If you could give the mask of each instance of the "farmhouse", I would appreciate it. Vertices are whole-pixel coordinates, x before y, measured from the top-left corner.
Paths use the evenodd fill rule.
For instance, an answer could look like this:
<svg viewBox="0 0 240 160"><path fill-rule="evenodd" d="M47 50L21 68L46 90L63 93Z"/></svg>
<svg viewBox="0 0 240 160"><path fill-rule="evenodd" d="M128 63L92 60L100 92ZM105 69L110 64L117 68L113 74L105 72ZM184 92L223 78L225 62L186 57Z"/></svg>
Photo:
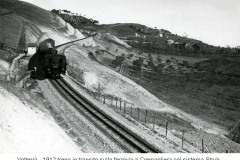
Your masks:
<svg viewBox="0 0 240 160"><path fill-rule="evenodd" d="M168 41L167 39L167 44L172 45L170 44L174 44L174 40L170 39Z"/></svg>

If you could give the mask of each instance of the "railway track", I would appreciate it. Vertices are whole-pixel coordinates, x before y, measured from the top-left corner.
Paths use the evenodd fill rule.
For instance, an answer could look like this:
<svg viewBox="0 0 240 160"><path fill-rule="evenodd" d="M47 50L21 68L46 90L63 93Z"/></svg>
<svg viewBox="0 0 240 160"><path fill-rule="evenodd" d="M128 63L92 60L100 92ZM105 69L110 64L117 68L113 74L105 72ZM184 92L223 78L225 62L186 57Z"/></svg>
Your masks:
<svg viewBox="0 0 240 160"><path fill-rule="evenodd" d="M135 134L130 131L125 127L118 122L102 111L88 100L77 92L67 83L61 78L62 79L54 79L50 80L50 81L53 85L66 100L73 105L78 112L79 112L86 118L90 121L100 130L127 152L134 153L161 153L162 151L155 147L153 145L146 141L142 138Z"/></svg>

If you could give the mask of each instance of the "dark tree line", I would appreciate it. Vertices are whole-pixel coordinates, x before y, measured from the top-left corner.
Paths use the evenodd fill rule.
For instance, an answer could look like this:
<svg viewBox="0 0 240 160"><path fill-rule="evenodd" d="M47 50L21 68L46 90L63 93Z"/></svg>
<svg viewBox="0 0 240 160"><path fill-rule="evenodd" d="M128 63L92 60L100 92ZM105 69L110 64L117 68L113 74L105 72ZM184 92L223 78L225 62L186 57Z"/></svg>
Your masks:
<svg viewBox="0 0 240 160"><path fill-rule="evenodd" d="M178 55L190 55L195 56L200 55L204 56L213 55L239 55L240 53L240 49L238 48L222 47L209 45L201 42L197 43L191 43L187 46L185 42L181 42L177 44L168 45L164 39L160 39L148 37L145 41L140 37L131 37L129 38L128 39L128 44L135 48L147 53L167 54Z"/></svg>
<svg viewBox="0 0 240 160"><path fill-rule="evenodd" d="M62 10L62 12L59 10L54 9L52 10L51 11L51 12L56 14L62 18L64 20L73 26L73 27L78 28L82 28L86 26L93 26L98 24L100 22L91 18L87 18L79 14L80 15L71 12L67 10ZM62 13L63 12L65 13Z"/></svg>

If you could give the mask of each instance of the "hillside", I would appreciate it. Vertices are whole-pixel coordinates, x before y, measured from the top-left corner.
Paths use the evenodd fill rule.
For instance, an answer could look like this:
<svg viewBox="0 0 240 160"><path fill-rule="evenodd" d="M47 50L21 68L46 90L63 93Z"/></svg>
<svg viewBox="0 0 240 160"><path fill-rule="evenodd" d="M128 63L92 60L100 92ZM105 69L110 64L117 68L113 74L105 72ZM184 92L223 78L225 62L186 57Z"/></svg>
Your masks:
<svg viewBox="0 0 240 160"><path fill-rule="evenodd" d="M121 152L111 145L96 129L86 122L82 116L76 116L77 113L72 111L71 105L64 105L68 102L58 98L60 96L47 81L34 81L27 76L26 67L30 56L21 54L29 42L38 44L46 38L54 38L56 45L92 35L92 36L80 42L66 45L58 48L59 54L64 54L68 61L67 78L74 79L71 83L78 87L83 88L95 102L94 94L98 94L116 98L121 103L116 102L116 107L110 110L136 127L148 132L147 136L156 138L159 145L164 146L168 152L200 152L201 138L205 140L206 152L240 152L240 145L227 138L231 130L239 118L239 86L231 83L231 85L223 85L228 80L203 66L209 66L209 58L200 58L194 55L202 53L200 48L195 46L197 50L185 53L186 49L179 47L184 43L189 43L193 46L202 42L173 34L166 30L153 29L140 24L123 24L99 25L92 19L93 25L89 22L82 26L80 24L88 20L80 17L79 30L75 28L70 23L73 19L66 22L56 14L25 2L14 0L0 0L0 24L7 24L0 26L0 42L6 46L0 50L1 57L0 74L1 86L9 83L13 86L17 85L47 101L46 109L50 112L55 121L62 125L63 129L75 139L85 152ZM126 102L125 110L134 111L125 115L119 113L120 105ZM165 138L165 123L169 121L169 137ZM181 135L184 131L185 135L185 147L181 147ZM153 121L156 117L156 131L152 130ZM11 81L5 82L10 72L13 76ZM149 116L145 123L143 117L146 113L148 109ZM172 44L165 43L169 38L174 39ZM140 119L131 115L139 113L141 109ZM217 59L214 63L214 68L219 66ZM107 111L111 106L102 105ZM161 48L153 47L153 41L155 45ZM222 82L217 83L214 78ZM237 133L235 127L233 134ZM194 53L193 57L188 55ZM13 60L17 56L19 57Z"/></svg>
<svg viewBox="0 0 240 160"><path fill-rule="evenodd" d="M92 60L111 68L138 83L160 99L182 110L195 116L217 125L225 130L229 134L231 128L236 124L239 118L239 97L237 96L239 91L239 73L238 56L239 50L234 48L227 48L212 46L197 40L173 34L169 31L162 29L154 29L143 25L131 23L125 24L119 23L115 24L81 26L80 31L86 35L95 35L94 39L100 47L100 50L91 50L91 54ZM127 48L118 41L120 40L132 47ZM119 40L113 40L113 36L117 37ZM140 67L136 68L139 63ZM221 120L224 116L224 121ZM211 115L209 112L211 109Z"/></svg>
<svg viewBox="0 0 240 160"><path fill-rule="evenodd" d="M209 57L214 55L235 54L239 53L239 50L232 48L233 49L227 48L214 46L210 45L198 40L185 36L181 36L170 32L170 31L163 29L151 28L144 25L131 23L130 24L126 24L118 24L100 25L94 28L99 32L108 33L115 35L121 39L125 41L130 45L145 52L150 53L164 54L177 55L194 56L201 57Z"/></svg>
<svg viewBox="0 0 240 160"><path fill-rule="evenodd" d="M73 153L81 153L81 148L74 143L72 139L62 127L57 124L55 119L46 108L50 106L46 99L42 94L36 82L28 77L27 67L29 56L24 56L23 51L27 49L27 43L38 43L47 38L53 38L57 45L66 42L84 37L80 32L64 21L59 17L54 15L49 11L25 2L14 0L0 0L0 83L0 95L1 99L0 120L0 140L1 138L0 149L1 153L21 153L25 152L32 153L46 153L50 152Z"/></svg>
<svg viewBox="0 0 240 160"><path fill-rule="evenodd" d="M183 111L217 125L227 131L227 136L237 123L240 115L239 104L239 89L239 56L220 56L216 58L209 58L205 59L196 57L175 56L152 54L152 60L150 55L143 52L140 55L139 52L133 48L124 50L122 47L117 47L117 44L113 44L104 38L94 40L109 50L102 55L96 54L99 58L101 63L111 67L115 67L118 72L134 81L145 88L157 97L163 101L174 106ZM134 66L134 62L135 62L142 58L143 60L141 69L137 70ZM117 57L122 57L124 61L117 61Z"/></svg>
<svg viewBox="0 0 240 160"><path fill-rule="evenodd" d="M240 50L237 48L228 48L210 45L198 40L191 38L186 35L181 36L173 33L165 29L150 28L144 25L133 23L127 23L105 24L101 24L96 20L82 16L81 14L73 13L67 10L59 10L53 9L52 12L60 16L66 21L75 27L81 30L82 33L86 35L94 35L96 32L101 33L109 33L116 36L127 43L133 47L138 49L147 53L151 53L162 54L187 56L200 57L212 57L222 55L232 55L239 54Z"/></svg>
<svg viewBox="0 0 240 160"><path fill-rule="evenodd" d="M0 43L5 45L5 47L13 50L18 52L22 51L26 48L28 43L39 43L43 37L50 37L56 39L56 45L66 42L84 37L81 33L63 20L59 17L46 10L25 2L13 0L9 1L5 0L0 0L0 12L3 14L0 16L1 24L5 24L0 26L0 31L1 35L0 39Z"/></svg>
<svg viewBox="0 0 240 160"><path fill-rule="evenodd" d="M200 70L202 71L211 72L221 75L223 75L234 78L235 77L240 77L240 57L238 56L225 56L217 58L216 58L205 61L198 63L197 63L196 67ZM234 83L238 81L236 81L234 82L232 81L228 83L234 84Z"/></svg>

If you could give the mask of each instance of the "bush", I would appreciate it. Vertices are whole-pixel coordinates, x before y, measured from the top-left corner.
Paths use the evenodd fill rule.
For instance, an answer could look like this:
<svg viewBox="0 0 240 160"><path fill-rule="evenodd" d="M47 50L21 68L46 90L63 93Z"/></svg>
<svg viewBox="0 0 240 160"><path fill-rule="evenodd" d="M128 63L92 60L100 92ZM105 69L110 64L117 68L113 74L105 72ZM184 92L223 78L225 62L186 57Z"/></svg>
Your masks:
<svg viewBox="0 0 240 160"><path fill-rule="evenodd" d="M139 59L133 61L133 65L134 69L139 70L141 70L141 68L143 65L143 58L139 58Z"/></svg>
<svg viewBox="0 0 240 160"><path fill-rule="evenodd" d="M110 48L108 47L105 48L107 49L105 50L110 51Z"/></svg>
<svg viewBox="0 0 240 160"><path fill-rule="evenodd" d="M98 55L103 55L104 53L104 51L100 50L98 50L94 52Z"/></svg>
<svg viewBox="0 0 240 160"><path fill-rule="evenodd" d="M126 58L122 55L123 56L116 56L116 59L112 61L113 64L117 66L120 66L123 62L125 59Z"/></svg>
<svg viewBox="0 0 240 160"><path fill-rule="evenodd" d="M134 55L132 54L128 54L127 57L127 59L131 59Z"/></svg>
<svg viewBox="0 0 240 160"><path fill-rule="evenodd" d="M90 58L91 59L95 61L97 61L95 56L93 52L89 52L88 55Z"/></svg>

